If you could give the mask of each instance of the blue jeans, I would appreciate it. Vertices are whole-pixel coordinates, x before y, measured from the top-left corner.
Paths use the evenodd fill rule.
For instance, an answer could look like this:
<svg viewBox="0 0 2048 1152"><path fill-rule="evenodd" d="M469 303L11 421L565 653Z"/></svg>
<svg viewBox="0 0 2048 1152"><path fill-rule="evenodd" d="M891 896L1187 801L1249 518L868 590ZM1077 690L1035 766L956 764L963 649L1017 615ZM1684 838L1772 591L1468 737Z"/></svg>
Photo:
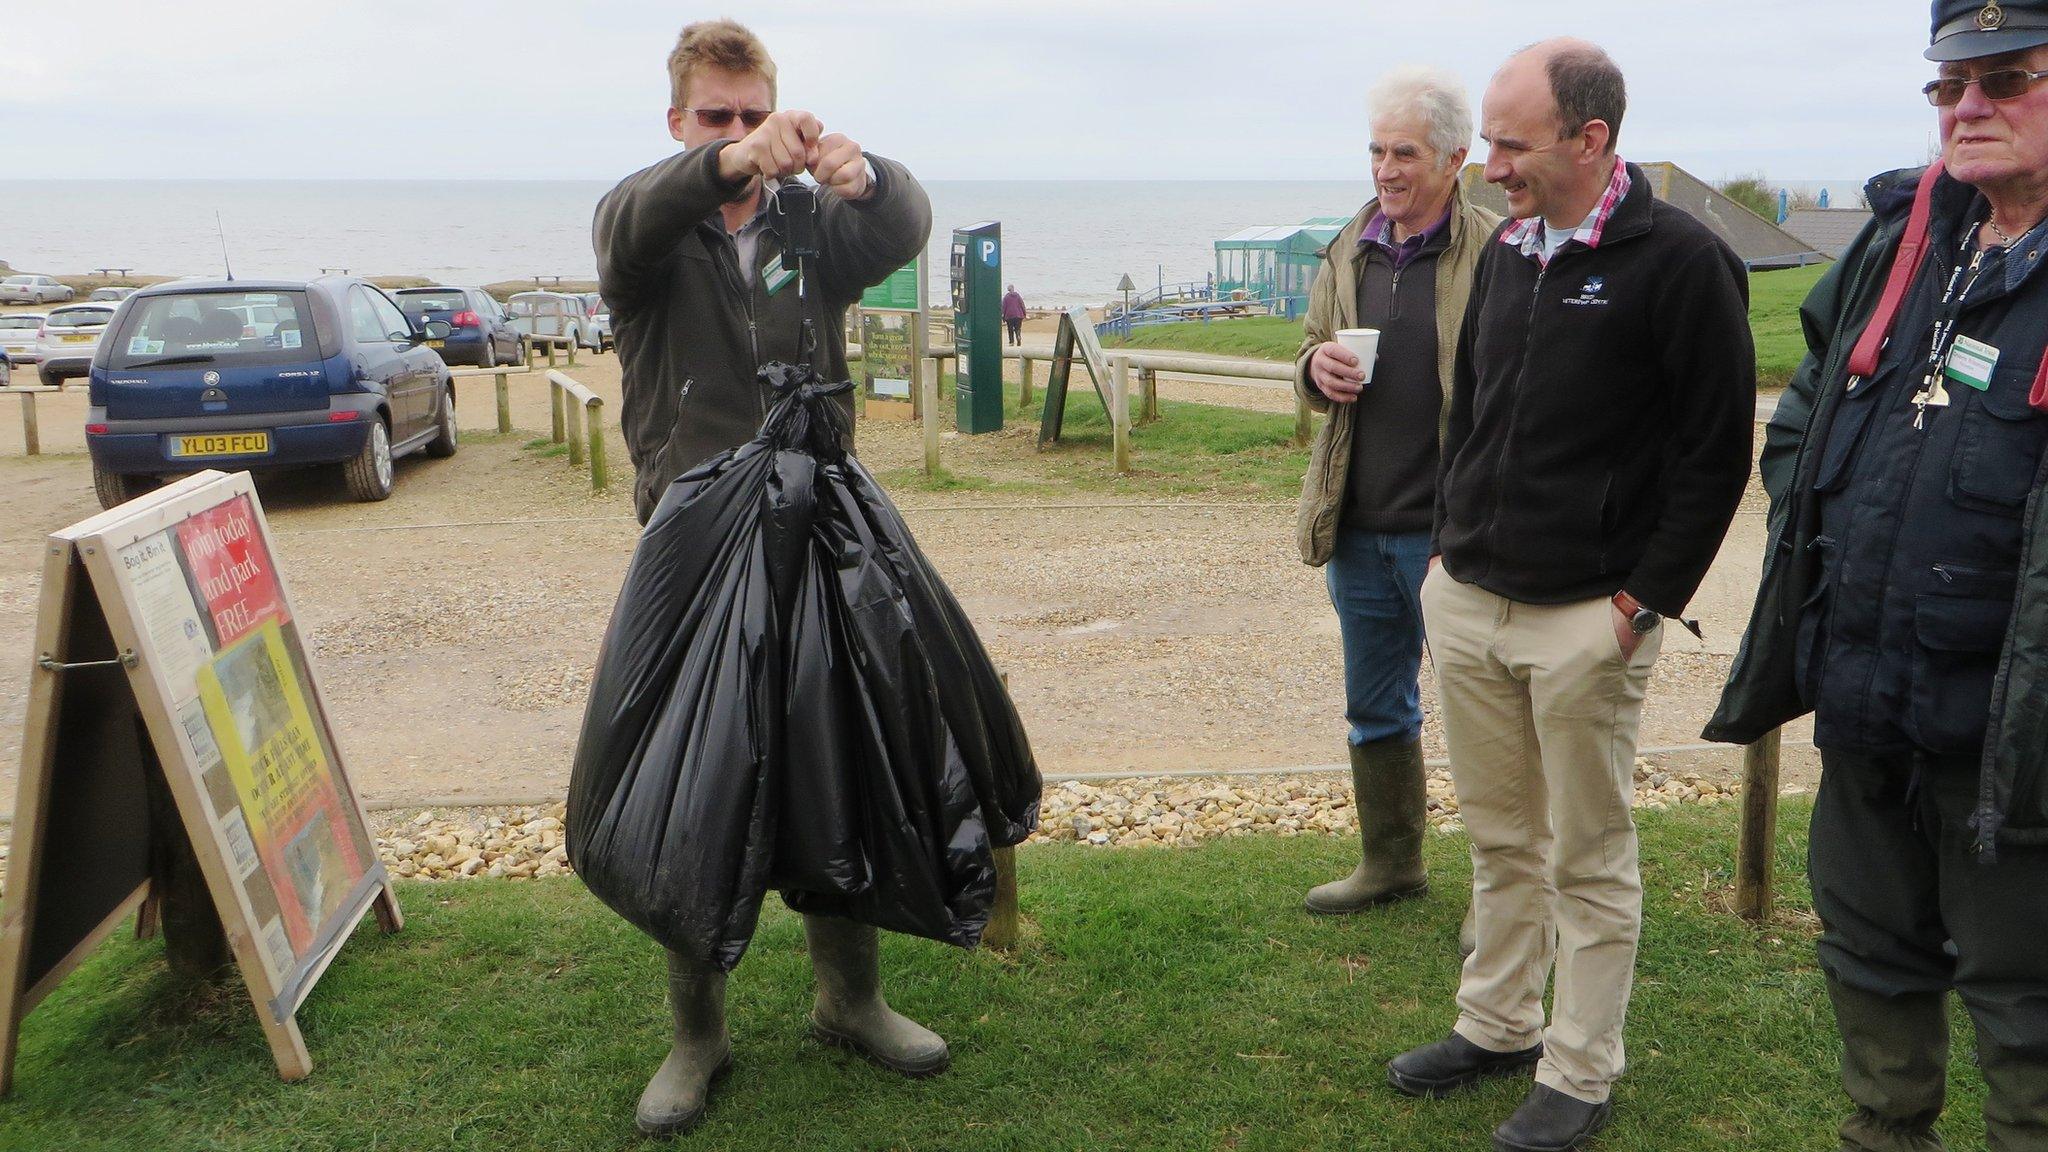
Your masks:
<svg viewBox="0 0 2048 1152"><path fill-rule="evenodd" d="M1378 533L1339 526L1325 576L1339 620L1344 651L1346 704L1350 743L1354 746L1397 737L1419 738L1423 723L1418 680L1424 644L1424 627L1419 597L1430 551L1430 533Z"/></svg>

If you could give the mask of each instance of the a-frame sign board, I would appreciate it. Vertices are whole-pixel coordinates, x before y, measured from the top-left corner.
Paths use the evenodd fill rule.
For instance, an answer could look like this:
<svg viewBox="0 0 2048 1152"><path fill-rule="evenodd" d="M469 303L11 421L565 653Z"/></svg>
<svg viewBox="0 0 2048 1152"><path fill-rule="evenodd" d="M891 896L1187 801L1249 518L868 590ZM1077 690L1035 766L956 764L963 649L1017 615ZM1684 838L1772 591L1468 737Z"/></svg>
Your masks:
<svg viewBox="0 0 2048 1152"><path fill-rule="evenodd" d="M1062 314L1055 341L1054 355L1045 392L1039 443L1041 447L1060 439L1071 367L1078 349L1106 414L1110 414L1108 363L1086 309L1075 305Z"/></svg>
<svg viewBox="0 0 2048 1152"><path fill-rule="evenodd" d="M149 912L160 893L151 860L164 857L151 835L186 837L283 1079L299 1079L312 1064L294 1015L364 913L374 908L386 933L403 926L399 908L342 760L249 475L204 472L52 534L47 543L7 881L0 912L0 1092L10 1091L21 1020L133 911ZM149 794L160 787L176 817L151 821Z"/></svg>

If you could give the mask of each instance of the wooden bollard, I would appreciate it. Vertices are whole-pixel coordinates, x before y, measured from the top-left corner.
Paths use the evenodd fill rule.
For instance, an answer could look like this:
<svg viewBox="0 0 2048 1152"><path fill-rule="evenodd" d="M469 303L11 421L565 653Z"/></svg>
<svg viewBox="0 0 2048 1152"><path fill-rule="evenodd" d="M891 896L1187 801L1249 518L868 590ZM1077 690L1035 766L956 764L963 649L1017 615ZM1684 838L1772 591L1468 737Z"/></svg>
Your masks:
<svg viewBox="0 0 2048 1152"><path fill-rule="evenodd" d="M1033 375L1034 361L1027 356L1020 359L1020 396L1019 411L1027 410L1031 405L1033 398Z"/></svg>
<svg viewBox="0 0 2048 1152"><path fill-rule="evenodd" d="M36 404L37 396L34 392L24 392L20 395L26 455L33 456L40 454L40 445L38 415Z"/></svg>
<svg viewBox="0 0 2048 1152"><path fill-rule="evenodd" d="M1157 388L1157 372L1151 368L1142 368L1140 372L1141 410L1140 422L1149 424L1159 419Z"/></svg>
<svg viewBox="0 0 2048 1152"><path fill-rule="evenodd" d="M569 341L567 345L567 366L574 367L577 361L578 345L577 341Z"/></svg>
<svg viewBox="0 0 2048 1152"><path fill-rule="evenodd" d="M1756 742L1745 747L1740 829L1737 857L1735 907L1739 916L1757 923L1769 919L1773 908L1775 837L1780 776L1781 731L1774 729Z"/></svg>
<svg viewBox="0 0 2048 1152"><path fill-rule="evenodd" d="M591 482L594 491L604 491L608 484L601 416L602 398L595 398L586 407L586 424Z"/></svg>
<svg viewBox="0 0 2048 1152"><path fill-rule="evenodd" d="M557 346L555 340L549 339L547 346L548 367L552 369L557 367Z"/></svg>
<svg viewBox="0 0 2048 1152"><path fill-rule="evenodd" d="M920 373L920 397L922 416L924 471L928 477L935 477L940 468L939 455L940 438L938 369L940 362L935 360L929 373Z"/></svg>
<svg viewBox="0 0 2048 1152"><path fill-rule="evenodd" d="M565 430L571 466L579 466L584 463L585 447L582 428L584 403L567 389L561 389L563 410L565 417Z"/></svg>
<svg viewBox="0 0 2048 1152"><path fill-rule="evenodd" d="M996 888L989 919L982 937L983 946L993 949L1005 951L1015 948L1021 936L1021 918L1018 901L1018 887L1014 846L992 849L996 878ZM1007 674L1000 674L1000 679L1007 694Z"/></svg>
<svg viewBox="0 0 2048 1152"><path fill-rule="evenodd" d="M565 427L564 406L567 399L563 390L551 380L548 383L551 412L551 443L562 443L566 438Z"/></svg>
<svg viewBox="0 0 2048 1152"><path fill-rule="evenodd" d="M501 434L511 433L512 427L509 394L509 371L498 371L495 376L495 385L497 420L497 431Z"/></svg>
<svg viewBox="0 0 2048 1152"><path fill-rule="evenodd" d="M1129 387L1129 360L1120 356L1114 360L1112 371L1111 417L1112 421L1112 456L1113 470L1120 475L1131 471Z"/></svg>

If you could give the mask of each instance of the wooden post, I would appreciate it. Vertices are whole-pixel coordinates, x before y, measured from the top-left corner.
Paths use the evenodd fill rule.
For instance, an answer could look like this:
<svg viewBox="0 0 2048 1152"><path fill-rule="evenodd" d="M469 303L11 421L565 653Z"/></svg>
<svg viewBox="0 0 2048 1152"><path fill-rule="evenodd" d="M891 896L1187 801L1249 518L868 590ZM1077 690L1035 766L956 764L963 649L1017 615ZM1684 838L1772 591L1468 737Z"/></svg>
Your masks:
<svg viewBox="0 0 2048 1152"><path fill-rule="evenodd" d="M25 391L20 394L26 454L31 456L40 455L39 425L36 405L37 393L30 391Z"/></svg>
<svg viewBox="0 0 2048 1152"><path fill-rule="evenodd" d="M551 442L562 443L565 438L565 419L563 409L567 399L563 390L549 378L548 384L551 412Z"/></svg>
<svg viewBox="0 0 2048 1152"><path fill-rule="evenodd" d="M1735 905L1739 916L1760 923L1772 915L1775 838L1780 776L1781 731L1774 729L1756 742L1745 747L1740 830L1737 863Z"/></svg>
<svg viewBox="0 0 2048 1152"><path fill-rule="evenodd" d="M939 448L940 443L938 362L934 361L932 373L922 375L920 382L920 394L922 413L924 472L928 477L935 477L940 467Z"/></svg>
<svg viewBox="0 0 2048 1152"><path fill-rule="evenodd" d="M1021 935L1021 919L1018 902L1018 886L1014 846L993 848L993 857L996 874L996 889L989 919L982 937L982 944L992 949L1006 951L1016 948ZM998 676L1007 694L1007 673Z"/></svg>
<svg viewBox="0 0 2048 1152"><path fill-rule="evenodd" d="M583 402L567 389L560 389L563 400L562 406L565 418L565 430L569 453L569 460L572 466L579 466L584 463L583 416Z"/></svg>
<svg viewBox="0 0 2048 1152"><path fill-rule="evenodd" d="M1306 446L1310 441L1312 434L1312 414L1307 401L1299 388L1295 388L1296 424L1294 442L1296 446Z"/></svg>
<svg viewBox="0 0 2048 1152"><path fill-rule="evenodd" d="M567 344L567 366L574 367L577 361L578 345L578 341L569 341Z"/></svg>
<svg viewBox="0 0 2048 1152"><path fill-rule="evenodd" d="M547 348L548 366L552 369L557 367L557 346L555 338L549 338Z"/></svg>
<svg viewBox="0 0 2048 1152"><path fill-rule="evenodd" d="M608 484L601 416L603 402L601 398L593 396L586 406L586 424L591 482L594 491L604 491Z"/></svg>
<svg viewBox="0 0 2048 1152"><path fill-rule="evenodd" d="M1140 423L1150 423L1159 419L1158 406L1156 370L1144 367L1140 372L1141 410Z"/></svg>
<svg viewBox="0 0 2048 1152"><path fill-rule="evenodd" d="M1114 357L1112 369L1112 394L1111 401L1113 470L1120 475L1131 471L1130 452L1129 362L1125 356Z"/></svg>
<svg viewBox="0 0 2048 1152"><path fill-rule="evenodd" d="M1033 398L1033 371L1034 361L1028 356L1020 358L1020 398L1019 411L1027 410L1031 405Z"/></svg>
<svg viewBox="0 0 2048 1152"><path fill-rule="evenodd" d="M495 377L495 386L497 413L497 431L502 434L509 433L512 429L509 395L509 371L500 370Z"/></svg>

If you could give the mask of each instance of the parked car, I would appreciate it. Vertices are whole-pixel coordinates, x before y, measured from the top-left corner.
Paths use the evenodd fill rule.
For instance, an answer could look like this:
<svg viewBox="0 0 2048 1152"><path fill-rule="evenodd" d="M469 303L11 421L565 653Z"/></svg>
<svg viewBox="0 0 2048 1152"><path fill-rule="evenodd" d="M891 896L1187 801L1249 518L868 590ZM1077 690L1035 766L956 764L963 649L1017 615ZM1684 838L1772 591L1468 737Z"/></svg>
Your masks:
<svg viewBox="0 0 2048 1152"><path fill-rule="evenodd" d="M64 380L85 376L107 326L120 306L101 302L82 302L51 309L38 332L39 378L44 385L60 386Z"/></svg>
<svg viewBox="0 0 2048 1152"><path fill-rule="evenodd" d="M12 275L0 280L0 303L29 303L70 302L76 297L74 289L61 283L48 275Z"/></svg>
<svg viewBox="0 0 2048 1152"><path fill-rule="evenodd" d="M8 360L15 364L34 363L40 359L41 354L38 342L38 333L46 317L44 313L17 312L13 313L0 313L0 360Z"/></svg>
<svg viewBox="0 0 2048 1152"><path fill-rule="evenodd" d="M446 364L492 368L502 363L513 364L523 360L520 334L502 305L481 288L441 286L401 289L393 294L402 311L416 323L432 320L445 321L452 329L445 341L429 341L427 345L439 353Z"/></svg>
<svg viewBox="0 0 2048 1152"><path fill-rule="evenodd" d="M609 310L600 293L590 292L576 294L584 306L586 346L595 351L603 352L609 346L610 324Z"/></svg>
<svg viewBox="0 0 2048 1152"><path fill-rule="evenodd" d="M104 286L93 291L87 298L92 301L103 301L118 302L135 292L138 288L131 286Z"/></svg>
<svg viewBox="0 0 2048 1152"><path fill-rule="evenodd" d="M458 441L453 386L447 368L425 343L448 338L450 326L440 320L414 324L388 295L357 277L333 276L307 281L181 281L143 288L127 300L91 368L86 433L97 497L106 508L139 495L160 477L211 468L266 469L339 464L349 495L365 502L386 499L394 489L394 459L418 450L441 458L455 453ZM249 332L251 315L268 313L269 331Z"/></svg>
<svg viewBox="0 0 2048 1152"><path fill-rule="evenodd" d="M583 301L578 296L555 292L533 291L518 293L509 298L505 307L516 330L525 335L565 337L579 346L589 346Z"/></svg>

